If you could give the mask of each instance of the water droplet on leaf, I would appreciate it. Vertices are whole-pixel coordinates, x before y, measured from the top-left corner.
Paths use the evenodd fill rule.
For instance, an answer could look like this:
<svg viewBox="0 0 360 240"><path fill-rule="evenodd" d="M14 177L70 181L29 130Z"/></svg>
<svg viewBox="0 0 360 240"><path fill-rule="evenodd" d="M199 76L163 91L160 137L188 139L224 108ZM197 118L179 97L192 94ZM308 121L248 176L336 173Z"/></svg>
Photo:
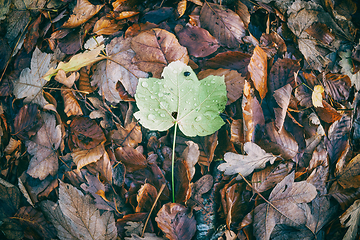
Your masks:
<svg viewBox="0 0 360 240"><path fill-rule="evenodd" d="M195 118L195 121L199 122L199 120L200 122L202 118L203 117L199 116Z"/></svg>
<svg viewBox="0 0 360 240"><path fill-rule="evenodd" d="M148 119L152 121L156 119L154 118L156 118L154 114L149 114L148 117Z"/></svg>
<svg viewBox="0 0 360 240"><path fill-rule="evenodd" d="M160 114L161 117L165 117L165 114L161 113L163 114Z"/></svg>
<svg viewBox="0 0 360 240"><path fill-rule="evenodd" d="M149 86L147 82L142 82L142 84L141 85L146 88Z"/></svg>

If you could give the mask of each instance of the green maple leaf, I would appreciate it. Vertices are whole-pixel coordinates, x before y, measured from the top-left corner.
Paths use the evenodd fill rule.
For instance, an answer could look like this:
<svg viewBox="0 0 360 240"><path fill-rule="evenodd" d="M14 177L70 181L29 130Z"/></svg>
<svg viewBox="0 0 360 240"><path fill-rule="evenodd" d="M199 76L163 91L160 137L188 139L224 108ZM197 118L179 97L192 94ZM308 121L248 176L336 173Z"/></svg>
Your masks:
<svg viewBox="0 0 360 240"><path fill-rule="evenodd" d="M223 76L209 76L204 79L199 81L196 75L190 67L179 61L176 61L169 64L163 71L162 75L163 79L151 78L140 78L137 88L135 96L136 101L139 111L134 114L135 118L138 119L143 126L151 130L165 131L171 127L177 122L181 131L187 136L205 136L214 133L225 123L218 114L224 110L227 100L227 94Z"/></svg>

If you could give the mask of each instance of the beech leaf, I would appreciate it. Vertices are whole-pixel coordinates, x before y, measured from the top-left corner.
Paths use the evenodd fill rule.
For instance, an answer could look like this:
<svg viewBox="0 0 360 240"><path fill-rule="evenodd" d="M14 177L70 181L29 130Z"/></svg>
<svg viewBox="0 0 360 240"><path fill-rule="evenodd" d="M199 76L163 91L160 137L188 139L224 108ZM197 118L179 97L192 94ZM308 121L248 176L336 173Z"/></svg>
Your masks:
<svg viewBox="0 0 360 240"><path fill-rule="evenodd" d="M242 176L238 175L236 179L241 180L243 175L243 178L251 174L255 169L264 168L267 162L270 161L271 164L273 164L277 157L270 153L266 153L263 149L256 144L251 142L246 142L244 145L244 150L248 155L238 154L230 152L225 153L224 158L226 162L219 165L218 168L220 171L224 171L224 175L232 175L240 172Z"/></svg>
<svg viewBox="0 0 360 240"><path fill-rule="evenodd" d="M163 79L151 78L148 79L140 78L135 97L137 105L140 110L133 115L138 119L143 126L151 130L165 131L171 127L177 122L181 131L188 136L204 136L212 134L220 128L224 123L223 119L218 114L224 110L227 101L226 92L226 87L224 81L224 77L214 76L210 76L198 82L196 75L190 67L179 61L168 64L162 73Z"/></svg>

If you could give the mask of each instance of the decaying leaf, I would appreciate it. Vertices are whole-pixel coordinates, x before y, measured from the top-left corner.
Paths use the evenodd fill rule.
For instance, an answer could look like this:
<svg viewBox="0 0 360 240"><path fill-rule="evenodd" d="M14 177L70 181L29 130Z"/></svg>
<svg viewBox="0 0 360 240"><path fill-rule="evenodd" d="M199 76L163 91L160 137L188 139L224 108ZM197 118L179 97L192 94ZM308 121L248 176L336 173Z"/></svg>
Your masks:
<svg viewBox="0 0 360 240"><path fill-rule="evenodd" d="M276 224L282 224L292 226L299 226L306 222L306 217L303 204L309 202L315 198L317 194L316 188L311 184L304 181L298 182L294 182L294 172L292 172L279 183L275 186L270 195L268 200L271 204L267 203L263 203L254 208L254 234L256 238L263 239L270 239L270 236Z"/></svg>
<svg viewBox="0 0 360 240"><path fill-rule="evenodd" d="M230 152L227 152L224 156L225 163L219 165L218 168L220 171L224 171L224 175L231 175L241 173L237 177L238 180L242 179L242 177L245 177L251 174L255 169L264 168L267 162L273 164L277 157L270 153L267 153L256 144L251 142L246 142L244 145L244 150L247 155L243 155Z"/></svg>
<svg viewBox="0 0 360 240"><path fill-rule="evenodd" d="M39 130L33 139L25 142L27 149L28 153L32 155L32 156L27 172L30 175L35 178L39 178L41 180L45 179L49 174L54 175L58 172L58 155L57 150L59 147L62 139L62 135L61 126L56 124L56 120L54 115L45 112L41 114L44 121L44 124Z"/></svg>
<svg viewBox="0 0 360 240"><path fill-rule="evenodd" d="M135 52L136 54L132 61L144 72L151 72L154 78L159 78L165 66L174 61L179 61L187 64L189 60L188 54L186 48L180 45L178 41L175 36L171 33L165 30L156 28L150 30L142 32L131 40L131 47Z"/></svg>
<svg viewBox="0 0 360 240"><path fill-rule="evenodd" d="M223 111L226 103L226 89L223 77L211 76L199 81L191 68L179 61L170 64L165 68L162 75L165 79L148 78L150 79L140 79L135 97L137 105L140 110L134 114L141 124L152 130L165 131L177 122L181 131L188 136L205 136L211 134L219 129L224 123L218 113ZM173 115L174 111L176 114L175 118Z"/></svg>
<svg viewBox="0 0 360 240"><path fill-rule="evenodd" d="M200 19L202 27L208 30L221 44L225 45L230 48L236 48L242 43L242 39L245 35L245 28L244 24L241 19L236 13L229 9L217 4L206 2L204 3L200 15Z"/></svg>
<svg viewBox="0 0 360 240"><path fill-rule="evenodd" d="M161 208L157 215L155 219L160 229L165 233L167 238L175 240L181 240L190 239L194 236L196 229L196 221L193 215L191 218L189 215L188 209L182 205L177 203L167 203Z"/></svg>
<svg viewBox="0 0 360 240"><path fill-rule="evenodd" d="M343 226L345 227L349 227L343 239L349 240L353 240L356 239L359 224L360 220L360 200L356 200L340 217L340 221Z"/></svg>

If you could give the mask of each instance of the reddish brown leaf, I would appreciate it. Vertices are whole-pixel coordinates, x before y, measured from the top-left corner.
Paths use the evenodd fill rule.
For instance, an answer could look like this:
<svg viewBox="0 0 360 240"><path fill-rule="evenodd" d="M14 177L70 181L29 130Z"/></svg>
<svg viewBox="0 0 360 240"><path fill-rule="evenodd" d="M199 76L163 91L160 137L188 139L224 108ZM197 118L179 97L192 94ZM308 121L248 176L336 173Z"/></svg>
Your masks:
<svg viewBox="0 0 360 240"><path fill-rule="evenodd" d="M260 41L261 46L267 49L268 50L274 49L278 54L283 55L287 50L287 48L285 42L280 35L275 32L271 32L270 34L262 34Z"/></svg>
<svg viewBox="0 0 360 240"><path fill-rule="evenodd" d="M315 109L317 114L321 120L328 123L332 123L336 121L341 119L342 115L337 111L328 103L324 100L322 101L323 107L316 107Z"/></svg>
<svg viewBox="0 0 360 240"><path fill-rule="evenodd" d="M90 118L79 116L81 117L75 117L73 121L71 122L70 127L71 130L70 135L71 143L69 140L69 144L74 148L89 149L91 149L97 146L101 143L105 142L106 139L104 134L101 128L97 125L96 121L90 119Z"/></svg>
<svg viewBox="0 0 360 240"><path fill-rule="evenodd" d="M200 15L201 26L209 31L220 43L230 48L237 48L243 40L241 38L245 36L245 28L244 24L240 18L235 12L220 5L212 3L207 2L206 1L201 10Z"/></svg>
<svg viewBox="0 0 360 240"><path fill-rule="evenodd" d="M349 95L350 88L352 84L350 79L347 75L337 74L328 73L327 75L326 73L326 81L324 81L324 83L325 91L336 101L345 101L348 99Z"/></svg>
<svg viewBox="0 0 360 240"><path fill-rule="evenodd" d="M248 67L251 77L255 87L259 93L261 99L264 99L268 91L267 86L267 56L265 51L263 50L258 46L255 47L255 48Z"/></svg>
<svg viewBox="0 0 360 240"><path fill-rule="evenodd" d="M206 193L212 189L214 181L212 176L210 174L206 174L194 183L191 184L191 196L186 203L187 207L194 206L196 211L202 209L204 201L202 194Z"/></svg>
<svg viewBox="0 0 360 240"><path fill-rule="evenodd" d="M128 146L133 148L138 146L137 145L142 141L142 137L141 128L137 123L138 122L133 122L129 124L124 128L119 123L117 126L118 130L112 130L109 135L110 139L112 139L116 145L121 146Z"/></svg>
<svg viewBox="0 0 360 240"><path fill-rule="evenodd" d="M160 229L165 233L167 238L171 240L185 240L192 239L196 231L196 221L193 215L190 217L188 209L182 205L175 203L167 203L161 208L157 215L155 219Z"/></svg>
<svg viewBox="0 0 360 240"><path fill-rule="evenodd" d="M135 212L149 212L157 196L157 192L156 188L152 185L148 183L145 183L140 189L138 192L137 199L138 204L136 207Z"/></svg>
<svg viewBox="0 0 360 240"><path fill-rule="evenodd" d="M64 100L64 111L68 117L73 116L79 115L83 115L83 113L79 103L78 102L72 90L68 88L64 87L63 86L61 93L62 96Z"/></svg>
<svg viewBox="0 0 360 240"><path fill-rule="evenodd" d="M335 35L332 33L331 33L329 28L325 24L318 22L314 22L310 27L305 30L309 35L322 42L329 45L335 40Z"/></svg>
<svg viewBox="0 0 360 240"><path fill-rule="evenodd" d="M182 160L179 160L175 162L174 171L174 175L176 176L175 181L175 190L174 188L175 194L175 202L179 203L183 203L187 201L190 198L191 194L191 188L190 184L191 178L190 174L186 161Z"/></svg>
<svg viewBox="0 0 360 240"><path fill-rule="evenodd" d="M300 65L297 61L285 58L286 59L280 59L277 61L275 63L272 67L270 71L269 78L269 91L272 92L290 83L291 87L296 87L295 79L294 77L294 73L298 71L300 69Z"/></svg>
<svg viewBox="0 0 360 240"><path fill-rule="evenodd" d="M147 22L145 23L138 23L134 24L127 29L125 33L125 38L134 37L140 33L140 32L152 29L158 27L158 25L153 23Z"/></svg>
<svg viewBox="0 0 360 240"><path fill-rule="evenodd" d="M125 24L119 24L113 20L110 19L104 16L97 21L94 26L93 32L98 35L110 35L119 31Z"/></svg>
<svg viewBox="0 0 360 240"><path fill-rule="evenodd" d="M89 78L90 67L88 66L80 69L80 75L78 83L78 87L81 92L87 94L94 92L96 89L96 87L95 87L90 84L90 76Z"/></svg>
<svg viewBox="0 0 360 240"><path fill-rule="evenodd" d="M43 123L43 121L40 115L40 113L38 109L38 105L34 104L29 104L22 107L19 112L16 116L14 120L14 133L12 134L22 139L27 139L36 134L36 133L41 127Z"/></svg>
<svg viewBox="0 0 360 240"><path fill-rule="evenodd" d="M123 146L125 147L120 147L115 150L115 155L118 161L121 161L126 167L127 172L132 172L137 170L146 168L147 164L146 158L140 152L133 148L128 146Z"/></svg>
<svg viewBox="0 0 360 240"><path fill-rule="evenodd" d="M236 70L244 76L246 76L248 71L248 66L250 61L251 55L237 51L230 51L226 52L220 53L214 57L205 62L204 68L209 68L215 69L219 68L223 68L227 69Z"/></svg>
<svg viewBox="0 0 360 240"><path fill-rule="evenodd" d="M36 44L39 37L39 26L42 20L42 15L40 14L36 20L28 27L29 31L27 32L26 37L24 41L24 48L26 49L27 53L29 53L34 49Z"/></svg>
<svg viewBox="0 0 360 240"><path fill-rule="evenodd" d="M104 155L105 151L103 144L99 144L99 145L93 148L89 149L84 149L86 150L80 149L74 149L74 150L71 154L72 157L74 162L77 166L78 171L79 170L83 167L89 164L93 163L97 161Z"/></svg>
<svg viewBox="0 0 360 240"><path fill-rule="evenodd" d="M262 109L254 93L254 90L247 81L245 81L244 90L244 96L242 102L243 117L244 125L244 132L245 142L254 142L255 140L256 131L265 124L265 121Z"/></svg>
<svg viewBox="0 0 360 240"><path fill-rule="evenodd" d="M243 120L241 119L237 119L239 120L233 120L233 122L231 124L231 142L238 146L241 146L245 143L244 132Z"/></svg>
<svg viewBox="0 0 360 240"><path fill-rule="evenodd" d="M210 34L208 31L202 28L195 26L188 25L178 32L177 31L177 35L179 39L179 43L183 46L187 47L188 50L190 55L192 55L196 57L205 57L215 52L219 47L218 41L212 36Z"/></svg>
<svg viewBox="0 0 360 240"><path fill-rule="evenodd" d="M155 28L141 33L132 39L131 44L131 48L135 51L136 55L132 61L143 71L147 72L151 72L155 78L160 78L164 67L168 65L171 62L178 60L187 64L189 60L186 48L181 46L173 34L165 30L157 28Z"/></svg>

